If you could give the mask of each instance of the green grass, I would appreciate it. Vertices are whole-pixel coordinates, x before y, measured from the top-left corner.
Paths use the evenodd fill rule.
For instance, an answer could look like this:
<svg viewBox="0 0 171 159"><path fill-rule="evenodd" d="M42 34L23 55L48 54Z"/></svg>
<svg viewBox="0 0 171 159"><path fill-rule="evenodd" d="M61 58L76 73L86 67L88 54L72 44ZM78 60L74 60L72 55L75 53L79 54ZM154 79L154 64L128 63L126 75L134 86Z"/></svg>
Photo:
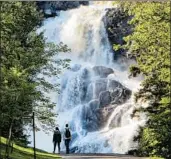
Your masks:
<svg viewBox="0 0 171 159"><path fill-rule="evenodd" d="M19 146L15 144L13 144L13 151L10 155L10 158L13 159L33 159L33 152L34 154L33 148L26 148ZM61 157L55 154L48 153L42 152L41 152L37 150L36 153L36 158L39 159L50 159L61 158ZM1 137L1 143L3 144L1 148L2 148L1 151L2 154L5 154L5 150L6 140L5 138Z"/></svg>

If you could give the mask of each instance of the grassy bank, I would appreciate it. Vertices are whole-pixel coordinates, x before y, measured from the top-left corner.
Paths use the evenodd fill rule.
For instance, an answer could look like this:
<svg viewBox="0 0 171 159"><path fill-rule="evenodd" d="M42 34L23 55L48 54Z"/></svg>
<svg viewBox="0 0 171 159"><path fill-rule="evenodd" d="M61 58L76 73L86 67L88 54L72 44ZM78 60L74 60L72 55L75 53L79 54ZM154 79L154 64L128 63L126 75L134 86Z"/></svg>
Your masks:
<svg viewBox="0 0 171 159"><path fill-rule="evenodd" d="M15 144L13 144L13 151L10 155L10 158L13 159L33 159L33 149L31 148L26 148L19 146ZM38 149L36 152L36 155L37 159L50 159L61 158L60 156L44 152L40 152ZM5 151L6 139L2 137L1 138L1 145L2 143L1 149L2 147L1 152L1 153L4 157Z"/></svg>

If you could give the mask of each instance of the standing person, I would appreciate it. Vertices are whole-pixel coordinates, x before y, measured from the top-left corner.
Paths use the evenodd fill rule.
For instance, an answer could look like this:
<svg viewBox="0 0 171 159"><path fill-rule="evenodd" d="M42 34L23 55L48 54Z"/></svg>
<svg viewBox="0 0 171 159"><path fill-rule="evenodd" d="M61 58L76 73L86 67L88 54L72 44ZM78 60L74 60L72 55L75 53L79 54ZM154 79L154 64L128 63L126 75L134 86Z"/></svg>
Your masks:
<svg viewBox="0 0 171 159"><path fill-rule="evenodd" d="M69 154L69 144L71 139L71 135L68 124L66 124L64 137L65 141L66 150L66 154Z"/></svg>
<svg viewBox="0 0 171 159"><path fill-rule="evenodd" d="M60 153L60 149L61 137L61 132L60 132L58 127L56 127L56 128L53 135L54 151L52 152L55 153L56 147L57 144L58 146L58 153Z"/></svg>

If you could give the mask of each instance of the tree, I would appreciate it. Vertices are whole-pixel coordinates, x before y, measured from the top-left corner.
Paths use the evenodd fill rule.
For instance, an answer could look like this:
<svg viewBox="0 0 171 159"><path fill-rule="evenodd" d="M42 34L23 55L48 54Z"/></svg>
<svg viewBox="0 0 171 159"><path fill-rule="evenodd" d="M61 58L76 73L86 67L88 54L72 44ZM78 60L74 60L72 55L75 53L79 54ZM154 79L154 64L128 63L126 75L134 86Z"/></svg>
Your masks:
<svg viewBox="0 0 171 159"><path fill-rule="evenodd" d="M53 126L54 122L54 117L56 116L56 112L54 112L55 103L52 103L48 97L46 96L44 92L47 92L52 89L56 89L58 85L53 85L44 78L54 75L58 76L62 68L67 68L69 60L68 59L62 60L55 60L52 58L60 52L70 52L67 46L61 43L57 45L51 43L47 43L45 38L43 37L43 33L37 34L36 31L41 24L43 17L41 13L37 11L35 2L0 2L1 12L1 49L0 47L1 55L1 94L0 92L1 98L1 126L0 128L3 136L8 137L10 142L11 135L19 138L23 135L18 131L24 130L24 125L28 125L31 121L20 123L17 127L16 122L23 121L21 117L30 115L34 110L38 120L43 124L41 125L46 125ZM15 124L15 129L12 128ZM26 136L23 133L24 138Z"/></svg>
<svg viewBox="0 0 171 159"><path fill-rule="evenodd" d="M167 158L171 158L171 135L170 131L171 123L170 94L170 28L170 2L141 2L131 3L125 2L121 4L124 9L132 18L129 22L133 27L133 32L129 35L124 38L126 44L120 47L130 51L131 55L136 58L138 66L131 66L130 70L134 76L138 73L142 73L145 75L145 79L142 84L143 87L136 96L137 98L144 97L150 100L153 98L154 100L152 106L145 110L149 115L149 120L146 127L142 129L140 140L140 145L139 150L142 155L146 155L161 156Z"/></svg>

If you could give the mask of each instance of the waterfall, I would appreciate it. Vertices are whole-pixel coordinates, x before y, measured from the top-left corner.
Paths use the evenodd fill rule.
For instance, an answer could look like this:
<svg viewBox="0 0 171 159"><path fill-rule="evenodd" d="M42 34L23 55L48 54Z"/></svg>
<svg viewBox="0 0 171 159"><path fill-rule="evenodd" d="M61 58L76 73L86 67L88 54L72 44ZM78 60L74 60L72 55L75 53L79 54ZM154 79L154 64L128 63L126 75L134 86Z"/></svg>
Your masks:
<svg viewBox="0 0 171 159"><path fill-rule="evenodd" d="M66 43L71 50L69 55L63 54L59 55L63 58L71 58L71 69L64 72L60 77L61 89L61 95L53 94L51 98L57 100L57 111L59 115L57 119L57 123L62 131L66 123L69 123L72 134L72 138L71 147L74 152L87 153L119 153L123 154L128 152L128 151L137 147L137 142L133 141L134 136L138 135L139 126L144 124L145 120L145 114L140 114L138 118L132 118L131 115L135 107L133 99L133 95L140 85L140 81L138 78L128 79L127 69L122 69L123 63L118 64L113 61L113 52L110 45L103 20L106 10L105 4L92 4L88 6L82 6L76 9L65 11L60 11L58 16L54 18L50 18L44 21L44 25L40 29L40 31L45 30L44 35L48 40L57 44L60 42ZM64 149L64 143L61 148Z"/></svg>

